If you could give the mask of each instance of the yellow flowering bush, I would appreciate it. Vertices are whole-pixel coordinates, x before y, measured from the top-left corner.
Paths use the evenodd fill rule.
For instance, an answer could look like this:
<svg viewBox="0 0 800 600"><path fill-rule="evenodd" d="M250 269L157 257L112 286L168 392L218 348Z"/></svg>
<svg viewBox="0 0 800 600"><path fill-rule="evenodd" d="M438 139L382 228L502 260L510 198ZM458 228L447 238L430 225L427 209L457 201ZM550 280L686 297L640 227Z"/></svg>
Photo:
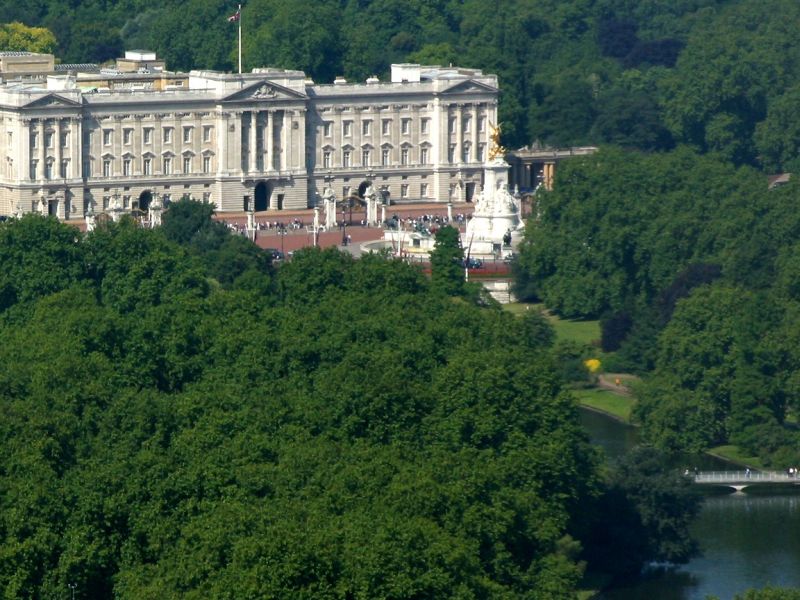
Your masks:
<svg viewBox="0 0 800 600"><path fill-rule="evenodd" d="M599 371L601 366L601 361L595 358L591 358L584 361L584 364L588 371L593 374Z"/></svg>

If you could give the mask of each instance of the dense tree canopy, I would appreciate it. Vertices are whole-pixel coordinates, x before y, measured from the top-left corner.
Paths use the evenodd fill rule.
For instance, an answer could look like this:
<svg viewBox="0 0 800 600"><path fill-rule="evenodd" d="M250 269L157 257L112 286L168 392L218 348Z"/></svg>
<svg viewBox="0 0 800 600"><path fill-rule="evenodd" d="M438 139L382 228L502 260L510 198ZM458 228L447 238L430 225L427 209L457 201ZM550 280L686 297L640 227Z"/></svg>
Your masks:
<svg viewBox="0 0 800 600"><path fill-rule="evenodd" d="M647 440L671 451L698 450L730 442L771 464L784 465L798 460L796 430L784 425L788 416L800 408L800 362L797 343L800 267L796 256L800 222L795 208L799 191L796 183L768 191L766 177L749 167L735 167L719 155L703 155L684 147L668 153L647 154L607 148L590 157L571 161L559 170L554 191L537 194L539 219L530 219L515 268L518 291L569 317L603 317L603 349L615 352L615 366L645 375L634 414Z"/></svg>
<svg viewBox="0 0 800 600"><path fill-rule="evenodd" d="M374 254L357 261L335 250L307 249L276 271L225 229L218 230L204 204L184 200L171 206L160 230L142 230L131 221L101 226L86 237L52 219L33 215L0 225L6 272L0 318L0 401L2 405L0 479L0 587L6 597L60 599L72 582L85 598L329 598L352 597L435 598L570 598L580 577L580 505L600 493L597 459L577 422L575 400L563 389L548 350L554 334L539 314L527 316L521 329L511 314L431 291L432 283L415 267ZM223 281L214 274L242 263L241 276Z"/></svg>

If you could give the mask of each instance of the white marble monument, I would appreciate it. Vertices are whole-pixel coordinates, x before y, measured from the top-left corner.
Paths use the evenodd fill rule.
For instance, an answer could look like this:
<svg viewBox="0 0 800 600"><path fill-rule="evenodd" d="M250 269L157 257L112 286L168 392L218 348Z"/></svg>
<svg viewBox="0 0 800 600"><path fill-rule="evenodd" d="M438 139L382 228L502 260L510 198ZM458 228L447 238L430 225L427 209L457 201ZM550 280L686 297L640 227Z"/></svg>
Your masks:
<svg viewBox="0 0 800 600"><path fill-rule="evenodd" d="M510 167L503 158L505 151L499 143L500 127L492 127L491 144L488 161L484 166L484 187L476 197L473 215L467 226L462 242L464 247L471 256L485 256L501 254L513 235L523 228L520 210L520 202L508 191L507 174Z"/></svg>

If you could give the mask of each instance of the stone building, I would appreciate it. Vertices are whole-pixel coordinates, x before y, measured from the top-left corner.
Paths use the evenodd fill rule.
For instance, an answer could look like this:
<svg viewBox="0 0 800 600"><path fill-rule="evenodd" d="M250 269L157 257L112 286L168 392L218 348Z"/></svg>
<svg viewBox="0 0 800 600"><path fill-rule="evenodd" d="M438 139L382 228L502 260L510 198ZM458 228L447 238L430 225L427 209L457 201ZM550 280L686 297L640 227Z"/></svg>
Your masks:
<svg viewBox="0 0 800 600"><path fill-rule="evenodd" d="M166 201L188 195L213 202L220 212L295 209L317 205L326 186L340 198L363 194L369 183L391 201L470 201L480 185L489 139L489 124L496 122L498 90L496 77L473 69L394 65L389 83L372 78L361 84L337 79L333 84L314 84L302 71L262 68L242 75L207 71L169 73L151 52L133 50L111 70L91 65L56 65L44 55L0 56L0 215L36 212L76 219L114 207L145 210L156 195ZM16 71L2 71L7 61Z"/></svg>

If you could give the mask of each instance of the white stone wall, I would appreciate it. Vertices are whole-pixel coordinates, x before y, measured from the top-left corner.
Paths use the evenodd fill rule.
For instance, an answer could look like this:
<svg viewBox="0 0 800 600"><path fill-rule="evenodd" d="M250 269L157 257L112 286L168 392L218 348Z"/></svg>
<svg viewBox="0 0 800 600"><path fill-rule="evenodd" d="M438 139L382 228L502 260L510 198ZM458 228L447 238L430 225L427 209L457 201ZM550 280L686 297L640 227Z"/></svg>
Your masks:
<svg viewBox="0 0 800 600"><path fill-rule="evenodd" d="M23 212L37 209L37 199L63 197L56 214L61 218L81 218L91 198L102 211L102 198L116 194L136 200L144 192L167 194L174 200L186 194L213 201L221 212L243 211L245 197L253 198L260 183L270 189L269 211L277 209L279 195L282 209L304 208L315 205L327 179L339 197L348 186L355 190L368 179L398 201L466 201L467 185L480 186L480 150L489 146L489 123L496 123L497 79L474 71L451 69L432 71L426 67L417 82L319 85L308 83L301 72L260 70L244 76L193 72L188 90L161 92L108 91L93 93L62 89L52 93L39 89L21 91L0 85L0 214L13 214L18 201Z"/></svg>

